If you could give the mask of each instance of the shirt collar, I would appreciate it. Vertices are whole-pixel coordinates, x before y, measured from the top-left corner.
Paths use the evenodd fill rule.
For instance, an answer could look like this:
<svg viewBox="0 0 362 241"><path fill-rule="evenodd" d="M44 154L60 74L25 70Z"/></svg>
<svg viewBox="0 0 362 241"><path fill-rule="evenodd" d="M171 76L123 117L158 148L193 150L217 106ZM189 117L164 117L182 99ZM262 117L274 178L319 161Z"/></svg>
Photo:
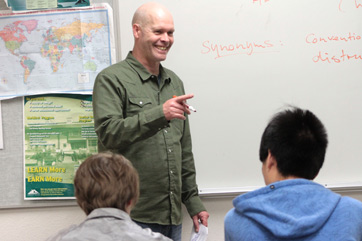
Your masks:
<svg viewBox="0 0 362 241"><path fill-rule="evenodd" d="M117 219L121 219L125 220L130 219L129 214L128 215L125 211L115 208L98 208L96 209L95 209L88 215L86 219L88 220L91 219L95 219L108 217L112 217Z"/></svg>
<svg viewBox="0 0 362 241"><path fill-rule="evenodd" d="M156 82L157 80L157 76L155 76L148 72L148 70L132 55L132 51L130 51L127 56L126 58L126 62L137 72L143 82L155 79ZM161 82L171 83L171 78L167 73L161 64L160 65L160 66Z"/></svg>

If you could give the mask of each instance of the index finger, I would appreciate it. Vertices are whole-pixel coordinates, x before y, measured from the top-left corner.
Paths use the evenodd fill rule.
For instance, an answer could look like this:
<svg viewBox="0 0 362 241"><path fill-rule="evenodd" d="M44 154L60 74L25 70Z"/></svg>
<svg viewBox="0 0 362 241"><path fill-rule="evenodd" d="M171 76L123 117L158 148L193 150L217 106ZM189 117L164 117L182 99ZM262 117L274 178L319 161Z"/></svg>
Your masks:
<svg viewBox="0 0 362 241"><path fill-rule="evenodd" d="M181 103L185 101L194 97L194 95L192 94L185 94L187 95L177 96L173 96L173 97L177 102Z"/></svg>
<svg viewBox="0 0 362 241"><path fill-rule="evenodd" d="M208 218L206 217L201 217L200 219L202 224L207 227L208 227Z"/></svg>

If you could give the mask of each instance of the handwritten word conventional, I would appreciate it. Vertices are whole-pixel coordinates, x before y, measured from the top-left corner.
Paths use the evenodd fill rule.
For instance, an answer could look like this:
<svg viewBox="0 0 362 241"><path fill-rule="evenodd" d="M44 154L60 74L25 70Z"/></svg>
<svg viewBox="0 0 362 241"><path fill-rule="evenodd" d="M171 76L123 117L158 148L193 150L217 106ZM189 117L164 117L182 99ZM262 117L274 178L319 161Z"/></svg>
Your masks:
<svg viewBox="0 0 362 241"><path fill-rule="evenodd" d="M202 48L204 49L200 52L203 54L213 54L217 55L214 58L216 59L229 56L242 54L251 55L255 53L263 53L272 52L265 49L272 49L274 46L270 40L266 40L260 43L258 42L251 42L247 41L243 43L237 43L223 44L213 43L208 40L202 43Z"/></svg>
<svg viewBox="0 0 362 241"><path fill-rule="evenodd" d="M362 37L359 35L358 34L349 32L348 35L338 35L320 36L315 35L317 34L312 33L307 35L305 39L306 43L311 44L325 43L332 42L350 42L362 39Z"/></svg>
<svg viewBox="0 0 362 241"><path fill-rule="evenodd" d="M348 34L342 35L333 35L319 36L313 33L306 35L305 42L312 45L320 45L334 43L345 44L349 44L356 41L362 41L362 36L355 33L349 32ZM313 62L318 63L316 62L335 63L340 63L348 61L357 61L355 60L362 61L362 54L351 53L342 49L340 52L336 54L323 51L319 51L317 55L312 58Z"/></svg>

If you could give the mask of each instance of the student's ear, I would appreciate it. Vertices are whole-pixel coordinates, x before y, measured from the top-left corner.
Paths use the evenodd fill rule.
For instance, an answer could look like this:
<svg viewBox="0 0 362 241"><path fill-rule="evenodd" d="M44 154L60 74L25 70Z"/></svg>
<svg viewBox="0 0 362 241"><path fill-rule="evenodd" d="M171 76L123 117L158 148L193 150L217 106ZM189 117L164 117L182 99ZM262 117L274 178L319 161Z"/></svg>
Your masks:
<svg viewBox="0 0 362 241"><path fill-rule="evenodd" d="M262 170L263 175L265 184L268 185L278 180L278 174L277 163L275 158L272 154L270 150L268 150L268 154L266 158L263 163Z"/></svg>
<svg viewBox="0 0 362 241"><path fill-rule="evenodd" d="M268 155L266 159L266 166L267 170L271 170L273 168L277 168L277 163L275 158L272 154L270 150L268 150Z"/></svg>
<svg viewBox="0 0 362 241"><path fill-rule="evenodd" d="M125 210L129 215L131 211L134 206L134 204L135 204L133 199L132 199L128 201L126 205L126 210Z"/></svg>

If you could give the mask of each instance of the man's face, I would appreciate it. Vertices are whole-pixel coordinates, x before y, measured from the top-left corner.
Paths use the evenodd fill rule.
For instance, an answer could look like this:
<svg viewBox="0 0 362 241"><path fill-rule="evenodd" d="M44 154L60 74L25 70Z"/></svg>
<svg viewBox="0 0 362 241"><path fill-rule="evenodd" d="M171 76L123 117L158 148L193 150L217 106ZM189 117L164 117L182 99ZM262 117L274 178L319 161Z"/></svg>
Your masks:
<svg viewBox="0 0 362 241"><path fill-rule="evenodd" d="M174 26L172 16L167 15L155 16L150 18L150 21L143 26L140 26L141 31L139 40L140 49L142 49L143 56L147 62L152 63L158 63L165 60L170 49L174 41L173 35L174 31Z"/></svg>

